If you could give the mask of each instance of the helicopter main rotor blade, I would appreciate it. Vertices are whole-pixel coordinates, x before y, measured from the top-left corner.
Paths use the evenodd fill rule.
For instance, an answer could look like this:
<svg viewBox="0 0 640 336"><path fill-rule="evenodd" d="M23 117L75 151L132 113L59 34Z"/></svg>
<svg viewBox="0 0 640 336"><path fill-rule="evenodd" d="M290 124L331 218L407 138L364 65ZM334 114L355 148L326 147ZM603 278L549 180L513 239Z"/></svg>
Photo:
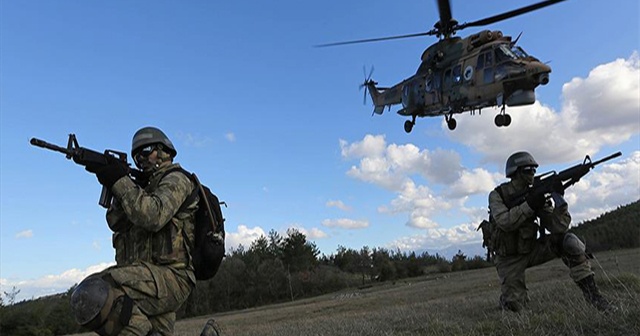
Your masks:
<svg viewBox="0 0 640 336"><path fill-rule="evenodd" d="M378 38L367 39L332 43L316 45L315 47L328 47L333 46L353 44L373 42L388 40L407 38L431 35L435 35L436 34L435 30L431 30L431 31L420 33L411 34L395 36L388 37Z"/></svg>
<svg viewBox="0 0 640 336"><path fill-rule="evenodd" d="M497 15L483 19L471 22L458 25L454 30L459 30L463 29L467 27L487 25L513 17L527 13L538 9L558 3L567 0L547 0L528 6L524 7Z"/></svg>
<svg viewBox="0 0 640 336"><path fill-rule="evenodd" d="M441 26L445 27L444 26L448 25L452 18L452 14L449 0L438 0L437 3L439 14Z"/></svg>

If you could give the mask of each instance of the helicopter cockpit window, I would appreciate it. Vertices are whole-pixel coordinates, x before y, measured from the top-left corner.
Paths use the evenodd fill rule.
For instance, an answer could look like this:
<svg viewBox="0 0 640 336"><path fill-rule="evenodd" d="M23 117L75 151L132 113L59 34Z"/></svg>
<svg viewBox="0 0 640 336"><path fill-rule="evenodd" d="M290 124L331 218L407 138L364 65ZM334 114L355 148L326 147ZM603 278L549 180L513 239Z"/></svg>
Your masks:
<svg viewBox="0 0 640 336"><path fill-rule="evenodd" d="M502 44L496 50L496 62L498 63L512 59L516 59L517 57L506 44Z"/></svg>
<svg viewBox="0 0 640 336"><path fill-rule="evenodd" d="M454 84L458 84L462 82L461 69L461 65L456 65L453 69L453 80Z"/></svg>
<svg viewBox="0 0 640 336"><path fill-rule="evenodd" d="M521 48L522 47L516 46L511 49L511 50L517 58L525 58L530 56Z"/></svg>

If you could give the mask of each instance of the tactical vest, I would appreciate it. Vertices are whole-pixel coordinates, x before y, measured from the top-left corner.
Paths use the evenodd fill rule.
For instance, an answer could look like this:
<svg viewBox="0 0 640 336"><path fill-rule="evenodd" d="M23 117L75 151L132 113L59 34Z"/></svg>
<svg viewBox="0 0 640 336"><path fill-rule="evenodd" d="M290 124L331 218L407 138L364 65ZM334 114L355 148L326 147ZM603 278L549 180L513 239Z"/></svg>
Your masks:
<svg viewBox="0 0 640 336"><path fill-rule="evenodd" d="M124 264L130 264L137 261L144 261L159 265L169 265L180 269L185 268L193 269L186 239L194 240L193 227L197 207L195 203L178 212L159 232L151 232L134 225L127 225L126 229L114 233L113 242L116 254L116 261L119 265ZM151 194L157 189L164 172L180 165L172 164L154 173L144 191Z"/></svg>
<svg viewBox="0 0 640 336"><path fill-rule="evenodd" d="M510 256L530 253L535 247L539 227L535 215L531 216L514 231L506 232L498 227L492 215L490 215L490 221L491 225L493 249L498 256ZM494 189L496 190L505 204L509 204L511 199L517 194L517 190L509 183L504 183Z"/></svg>

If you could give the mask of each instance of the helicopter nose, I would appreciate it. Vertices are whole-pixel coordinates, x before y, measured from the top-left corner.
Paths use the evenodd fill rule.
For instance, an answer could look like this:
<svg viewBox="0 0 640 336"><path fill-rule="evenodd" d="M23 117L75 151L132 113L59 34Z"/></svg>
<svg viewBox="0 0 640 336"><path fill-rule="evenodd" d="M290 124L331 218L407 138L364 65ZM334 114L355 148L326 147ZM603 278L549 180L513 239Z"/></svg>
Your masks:
<svg viewBox="0 0 640 336"><path fill-rule="evenodd" d="M549 83L549 73L551 72L551 68L547 65L539 62L532 62L528 71L533 81L540 85L545 85Z"/></svg>

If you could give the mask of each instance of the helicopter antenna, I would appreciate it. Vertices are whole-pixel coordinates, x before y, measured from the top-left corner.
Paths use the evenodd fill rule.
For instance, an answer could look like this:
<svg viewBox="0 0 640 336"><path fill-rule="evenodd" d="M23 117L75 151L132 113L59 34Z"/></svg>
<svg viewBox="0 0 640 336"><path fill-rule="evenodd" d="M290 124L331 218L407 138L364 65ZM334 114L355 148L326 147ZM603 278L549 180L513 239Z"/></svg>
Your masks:
<svg viewBox="0 0 640 336"><path fill-rule="evenodd" d="M522 34L522 33L521 31L513 42L511 42L511 47L515 46L520 38Z"/></svg>

